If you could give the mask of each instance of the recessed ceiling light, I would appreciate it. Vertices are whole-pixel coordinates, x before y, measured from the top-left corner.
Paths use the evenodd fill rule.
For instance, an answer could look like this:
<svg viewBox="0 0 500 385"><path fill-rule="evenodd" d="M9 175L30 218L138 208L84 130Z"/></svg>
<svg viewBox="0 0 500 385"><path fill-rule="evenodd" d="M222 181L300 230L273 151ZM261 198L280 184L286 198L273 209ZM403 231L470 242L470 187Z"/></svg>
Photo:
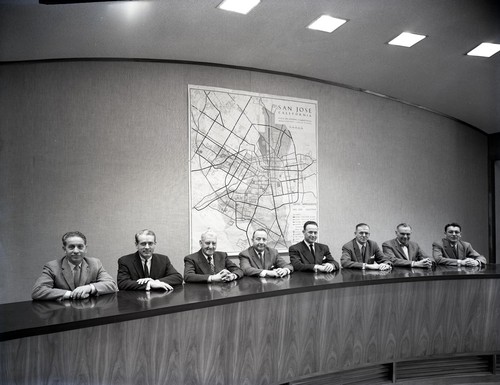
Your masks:
<svg viewBox="0 0 500 385"><path fill-rule="evenodd" d="M307 26L307 28L326 32L330 33L344 24L347 20L336 18L326 15L322 15L317 19Z"/></svg>
<svg viewBox="0 0 500 385"><path fill-rule="evenodd" d="M224 0L216 7L223 10L230 11L242 14L246 14L256 6L260 3L260 0Z"/></svg>
<svg viewBox="0 0 500 385"><path fill-rule="evenodd" d="M388 44L402 46L406 47L410 47L427 37L424 35L420 35L407 32L404 32L392 40L388 42Z"/></svg>
<svg viewBox="0 0 500 385"><path fill-rule="evenodd" d="M500 44L488 43L482 43L466 54L472 56L490 57L494 55L496 53L500 51Z"/></svg>

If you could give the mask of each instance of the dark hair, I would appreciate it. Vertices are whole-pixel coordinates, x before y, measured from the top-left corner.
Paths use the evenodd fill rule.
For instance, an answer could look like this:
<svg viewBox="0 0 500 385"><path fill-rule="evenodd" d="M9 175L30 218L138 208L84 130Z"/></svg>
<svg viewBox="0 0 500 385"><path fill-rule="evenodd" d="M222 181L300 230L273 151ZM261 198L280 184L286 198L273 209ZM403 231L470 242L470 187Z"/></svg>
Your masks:
<svg viewBox="0 0 500 385"><path fill-rule="evenodd" d="M364 223L358 223L355 228L355 231L357 231L358 227L365 226L370 227L368 224Z"/></svg>
<svg viewBox="0 0 500 385"><path fill-rule="evenodd" d="M266 233L267 236L267 230L263 228L259 228L257 229L253 232L252 239L254 239L255 233L259 231L262 231Z"/></svg>
<svg viewBox="0 0 500 385"><path fill-rule="evenodd" d="M412 228L409 224L405 223L401 223L396 226L396 230L400 228L401 227L409 227L411 230Z"/></svg>
<svg viewBox="0 0 500 385"><path fill-rule="evenodd" d="M154 232L150 230L146 229L140 231L136 234L135 235L135 243L138 244L139 242L139 236L144 234L146 235L150 235L154 236L154 241L156 244L156 236Z"/></svg>
<svg viewBox="0 0 500 385"><path fill-rule="evenodd" d="M306 221L303 226L303 230L306 230L307 226L310 225L314 225L318 227L318 226L317 222L313 221Z"/></svg>
<svg viewBox="0 0 500 385"><path fill-rule="evenodd" d="M85 245L88 243L84 234L78 231L71 231L66 233L62 236L62 240L63 246L66 246L66 240L71 237L79 237L82 239L83 239Z"/></svg>
<svg viewBox="0 0 500 385"><path fill-rule="evenodd" d="M461 225L457 223L453 222L452 223L446 224L444 228L445 232L447 231L448 227L458 227L460 230L461 232Z"/></svg>

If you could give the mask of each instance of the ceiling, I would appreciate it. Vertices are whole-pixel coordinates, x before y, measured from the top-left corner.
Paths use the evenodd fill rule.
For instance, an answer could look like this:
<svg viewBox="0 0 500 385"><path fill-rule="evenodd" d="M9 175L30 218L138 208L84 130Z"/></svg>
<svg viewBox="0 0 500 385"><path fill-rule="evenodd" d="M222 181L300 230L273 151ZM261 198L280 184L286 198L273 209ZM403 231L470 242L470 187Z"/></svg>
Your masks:
<svg viewBox="0 0 500 385"><path fill-rule="evenodd" d="M289 73L344 85L384 95L456 118L490 134L500 132L500 52L488 59L466 56L467 52L482 42L500 43L500 1L494 0L264 0L246 16L216 9L221 0L178 0L123 2L101 2L59 5L41 5L35 0L0 0L0 58L1 62L69 58L133 58L175 60L213 63ZM308 24L322 14L350 20L331 34L305 29ZM385 44L404 30L429 36L411 49Z"/></svg>

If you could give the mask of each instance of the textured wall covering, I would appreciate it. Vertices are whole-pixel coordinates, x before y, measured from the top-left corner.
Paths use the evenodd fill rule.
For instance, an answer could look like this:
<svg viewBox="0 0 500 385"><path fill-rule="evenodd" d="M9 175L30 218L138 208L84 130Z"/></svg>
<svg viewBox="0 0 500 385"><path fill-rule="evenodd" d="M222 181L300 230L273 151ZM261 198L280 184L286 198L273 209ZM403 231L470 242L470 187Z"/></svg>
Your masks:
<svg viewBox="0 0 500 385"><path fill-rule="evenodd" d="M187 84L196 84L318 100L319 116L319 171L320 239L329 245L335 257L339 258L341 245L352 238L355 224L362 221L371 224L372 239L380 243L393 237L396 223L407 221L414 227L414 239L430 254L432 241L442 236L444 224L452 220L462 223L464 237L480 252L487 255L488 240L487 139L485 135L457 122L421 109L345 88L279 75L225 68L169 63L85 61L8 64L0 65L0 303L29 300L32 286L44 262L62 255L60 236L66 231L77 229L88 235L89 254L101 258L106 269L116 278L117 258L134 250L133 233L143 228L152 228L158 235L157 252L169 255L177 269L182 272L182 257L189 253L189 220Z"/></svg>

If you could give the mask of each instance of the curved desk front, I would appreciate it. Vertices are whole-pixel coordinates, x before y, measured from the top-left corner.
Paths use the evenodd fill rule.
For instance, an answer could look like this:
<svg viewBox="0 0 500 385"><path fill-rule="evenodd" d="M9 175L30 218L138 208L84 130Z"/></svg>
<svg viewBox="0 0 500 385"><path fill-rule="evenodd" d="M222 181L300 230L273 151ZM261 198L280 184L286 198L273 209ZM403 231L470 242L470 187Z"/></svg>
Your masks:
<svg viewBox="0 0 500 385"><path fill-rule="evenodd" d="M500 347L500 266L491 265L483 269L438 268L434 270L395 269L389 273L353 270L343 270L334 274L295 273L284 279L244 278L235 282L220 284L186 284L169 293L121 292L84 301L42 302L31 301L0 305L0 359L2 384L89 384L94 385L167 384L283 384L311 377L332 375L373 378L379 376L395 382L414 373L426 373L431 363L436 371L450 361L454 371L472 373L481 365L495 375Z"/></svg>

